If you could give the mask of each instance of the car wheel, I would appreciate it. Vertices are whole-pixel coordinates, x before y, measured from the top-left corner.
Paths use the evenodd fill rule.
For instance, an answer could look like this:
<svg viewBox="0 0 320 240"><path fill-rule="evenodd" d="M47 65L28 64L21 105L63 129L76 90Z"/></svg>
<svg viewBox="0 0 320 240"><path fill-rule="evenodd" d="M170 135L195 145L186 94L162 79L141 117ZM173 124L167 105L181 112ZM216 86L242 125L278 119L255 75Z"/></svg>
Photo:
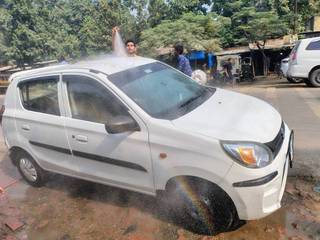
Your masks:
<svg viewBox="0 0 320 240"><path fill-rule="evenodd" d="M22 152L18 152L15 156L16 166L17 166L20 173L24 179L25 180L31 185L36 187L40 187L44 184L45 174L44 170L40 168L40 167L29 154L26 153L21 151Z"/></svg>
<svg viewBox="0 0 320 240"><path fill-rule="evenodd" d="M310 80L309 80L311 85L314 87L320 87L320 69L317 69L313 71L310 76Z"/></svg>
<svg viewBox="0 0 320 240"><path fill-rule="evenodd" d="M185 178L179 178L171 188L170 193L170 197L173 204L172 208L175 213L179 215L178 217L183 224L192 231L201 234L207 234L214 235L223 232L233 230L242 224L244 222L239 220L235 207L231 199L224 191L213 184L207 182L197 181L190 181Z"/></svg>
<svg viewBox="0 0 320 240"><path fill-rule="evenodd" d="M287 80L291 83L301 83L302 81L302 79L293 78L287 77Z"/></svg>

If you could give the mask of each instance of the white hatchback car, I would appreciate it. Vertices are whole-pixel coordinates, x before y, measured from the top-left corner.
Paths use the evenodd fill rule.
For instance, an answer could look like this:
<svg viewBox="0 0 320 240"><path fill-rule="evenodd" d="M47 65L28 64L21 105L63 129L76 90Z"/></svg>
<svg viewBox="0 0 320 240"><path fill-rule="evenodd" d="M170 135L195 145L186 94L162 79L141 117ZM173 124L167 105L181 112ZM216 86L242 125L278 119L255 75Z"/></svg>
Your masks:
<svg viewBox="0 0 320 240"><path fill-rule="evenodd" d="M320 87L320 37L315 37L313 38L309 38L298 41L292 51L290 55L289 68L287 73L287 77L295 79L304 79L305 83L309 86Z"/></svg>
<svg viewBox="0 0 320 240"><path fill-rule="evenodd" d="M283 121L279 113L267 103L252 97L229 91L200 85L176 70L158 61L139 57L129 58L117 58L113 57L22 72L12 76L6 95L3 110L2 125L6 144L10 150L12 161L18 168L24 179L32 185L39 186L43 183L47 171L75 177L95 182L127 189L155 196L161 193L180 201L171 201L177 204L174 209L183 209L194 226L213 233L229 230L238 224L240 219L246 220L262 218L278 209L284 191L288 169L293 157L293 133Z"/></svg>

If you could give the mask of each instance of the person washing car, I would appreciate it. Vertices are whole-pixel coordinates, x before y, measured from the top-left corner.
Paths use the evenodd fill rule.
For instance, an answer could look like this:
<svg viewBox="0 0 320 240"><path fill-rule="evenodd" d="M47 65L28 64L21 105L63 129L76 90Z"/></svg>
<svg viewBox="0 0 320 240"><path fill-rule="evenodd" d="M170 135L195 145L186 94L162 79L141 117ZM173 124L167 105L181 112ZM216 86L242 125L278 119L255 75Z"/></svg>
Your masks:
<svg viewBox="0 0 320 240"><path fill-rule="evenodd" d="M137 56L137 47L135 41L131 39L128 39L125 43L126 51L128 56L133 57ZM119 33L120 29L118 26L117 26L112 29L112 47L113 51L116 51L116 34Z"/></svg>
<svg viewBox="0 0 320 240"><path fill-rule="evenodd" d="M189 60L183 55L184 48L183 45L178 43L174 46L175 54L177 57L178 62L177 67L178 70L191 77L192 75L192 71Z"/></svg>

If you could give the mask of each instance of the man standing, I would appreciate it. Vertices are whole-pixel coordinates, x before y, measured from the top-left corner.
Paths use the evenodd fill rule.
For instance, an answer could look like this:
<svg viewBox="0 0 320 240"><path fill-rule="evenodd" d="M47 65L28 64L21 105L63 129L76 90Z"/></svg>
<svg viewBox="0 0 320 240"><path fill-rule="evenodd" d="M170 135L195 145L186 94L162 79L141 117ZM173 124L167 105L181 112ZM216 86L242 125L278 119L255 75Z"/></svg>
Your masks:
<svg viewBox="0 0 320 240"><path fill-rule="evenodd" d="M179 44L177 44L174 46L175 52L176 57L177 55L178 62L177 69L184 73L185 74L191 77L192 75L192 71L189 60L183 55L183 51L184 51L183 45Z"/></svg>
<svg viewBox="0 0 320 240"><path fill-rule="evenodd" d="M137 56L137 49L136 44L133 40L129 39L131 40L127 40L125 44L126 48L126 53L127 51L128 56L133 57ZM120 28L116 26L112 30L112 47L113 51L115 51L116 43L116 35L120 30Z"/></svg>
<svg viewBox="0 0 320 240"><path fill-rule="evenodd" d="M230 57L227 61L227 62L224 63L223 66L224 71L226 72L227 78L231 84L235 84L233 82L232 65L231 59Z"/></svg>

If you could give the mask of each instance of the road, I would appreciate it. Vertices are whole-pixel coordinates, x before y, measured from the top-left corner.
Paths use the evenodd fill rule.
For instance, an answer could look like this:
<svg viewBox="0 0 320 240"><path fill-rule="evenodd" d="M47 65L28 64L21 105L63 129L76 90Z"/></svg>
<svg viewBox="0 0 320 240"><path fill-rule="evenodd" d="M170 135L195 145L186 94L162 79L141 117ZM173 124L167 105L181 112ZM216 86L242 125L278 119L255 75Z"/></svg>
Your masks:
<svg viewBox="0 0 320 240"><path fill-rule="evenodd" d="M293 85L277 80L258 81L252 85L245 85L229 89L254 96L262 99L273 105L282 114L283 118L296 133L296 151L294 168L289 171L290 176L282 202L282 208L264 219L248 222L237 230L215 236L203 236L188 230L170 217L170 211L166 209L160 200L144 195L119 189L56 175L52 175L46 185L41 188L32 188L24 182L9 160L8 153L0 137L0 187L4 188L4 193L0 194L0 239L41 240L109 240L116 239L133 240L148 239L161 240L186 239L191 240L244 239L249 240L262 239L307 239L320 240L320 194L313 189L320 184L312 176L320 179L320 164L317 158L320 154L320 89L306 88L303 84ZM13 232L5 224L11 221L20 222L23 226ZM4 98L0 96L0 102Z"/></svg>
<svg viewBox="0 0 320 240"><path fill-rule="evenodd" d="M311 176L320 178L320 160L319 162L320 151L320 89L307 87L303 84L290 84L285 81L273 80L275 81L264 81L252 86L237 88L235 90L264 100L274 106L281 114L284 120L295 132L295 161L294 168L290 170L289 175Z"/></svg>

